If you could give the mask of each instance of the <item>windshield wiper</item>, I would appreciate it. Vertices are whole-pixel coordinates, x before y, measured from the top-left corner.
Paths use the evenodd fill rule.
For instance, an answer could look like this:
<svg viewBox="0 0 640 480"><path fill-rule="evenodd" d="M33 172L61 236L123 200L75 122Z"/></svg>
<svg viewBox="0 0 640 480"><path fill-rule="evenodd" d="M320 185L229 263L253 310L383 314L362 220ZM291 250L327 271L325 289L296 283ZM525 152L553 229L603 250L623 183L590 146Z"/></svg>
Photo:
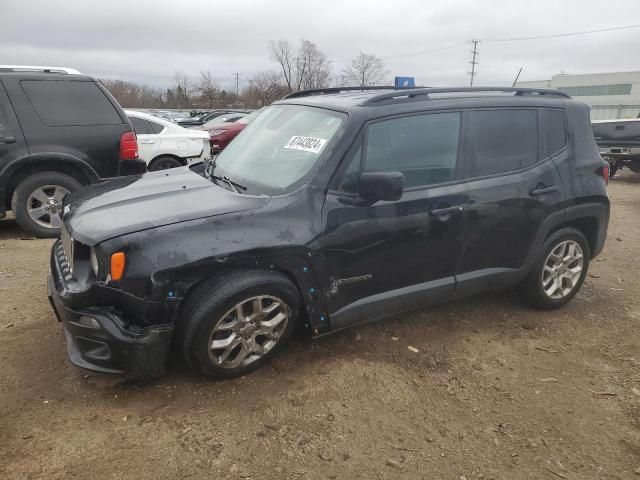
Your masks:
<svg viewBox="0 0 640 480"><path fill-rule="evenodd" d="M223 182L227 184L231 189L237 193L240 193L248 188L247 187L239 183L232 180L225 176L215 175L214 172L216 165L216 160L214 159L209 162L206 167L205 171L209 177L211 179L217 182Z"/></svg>

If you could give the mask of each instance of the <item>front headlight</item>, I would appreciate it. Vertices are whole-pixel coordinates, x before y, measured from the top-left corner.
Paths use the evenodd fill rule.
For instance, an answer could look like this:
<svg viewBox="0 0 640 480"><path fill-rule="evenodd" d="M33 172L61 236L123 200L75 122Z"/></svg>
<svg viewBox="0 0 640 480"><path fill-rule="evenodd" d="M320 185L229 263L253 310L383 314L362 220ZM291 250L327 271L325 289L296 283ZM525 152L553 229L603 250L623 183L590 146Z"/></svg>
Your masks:
<svg viewBox="0 0 640 480"><path fill-rule="evenodd" d="M224 130L214 130L210 132L210 135L211 137L223 134L226 131Z"/></svg>
<svg viewBox="0 0 640 480"><path fill-rule="evenodd" d="M97 256L94 248L90 248L90 260L91 266L95 276L98 277L99 267Z"/></svg>

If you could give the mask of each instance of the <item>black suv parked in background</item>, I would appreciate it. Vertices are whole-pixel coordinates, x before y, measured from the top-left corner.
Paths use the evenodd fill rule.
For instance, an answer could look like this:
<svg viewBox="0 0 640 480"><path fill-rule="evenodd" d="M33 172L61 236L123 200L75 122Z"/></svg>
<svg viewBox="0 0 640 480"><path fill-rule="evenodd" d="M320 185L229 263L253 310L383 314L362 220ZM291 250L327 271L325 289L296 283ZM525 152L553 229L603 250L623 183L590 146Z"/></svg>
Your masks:
<svg viewBox="0 0 640 480"><path fill-rule="evenodd" d="M588 106L558 91L523 89L426 89L357 91L339 89L296 93L265 109L212 163L126 178L90 187L68 197L62 239L53 245L48 293L66 334L70 358L75 364L95 370L153 376L162 373L172 342L190 365L206 374L234 377L260 366L290 338L296 326L308 328L315 335L478 292L517 286L532 305L546 309L564 306L582 286L590 261L603 249L610 211L607 191L608 165L600 157L591 129Z"/></svg>
<svg viewBox="0 0 640 480"><path fill-rule="evenodd" d="M147 169L145 163L137 159L137 140L128 119L117 102L101 83L72 69L44 67L22 67L0 66L0 217L5 215L6 210L13 210L17 222L25 230L39 237L58 236L61 227L60 215L62 198L68 193L102 178L143 172Z"/></svg>

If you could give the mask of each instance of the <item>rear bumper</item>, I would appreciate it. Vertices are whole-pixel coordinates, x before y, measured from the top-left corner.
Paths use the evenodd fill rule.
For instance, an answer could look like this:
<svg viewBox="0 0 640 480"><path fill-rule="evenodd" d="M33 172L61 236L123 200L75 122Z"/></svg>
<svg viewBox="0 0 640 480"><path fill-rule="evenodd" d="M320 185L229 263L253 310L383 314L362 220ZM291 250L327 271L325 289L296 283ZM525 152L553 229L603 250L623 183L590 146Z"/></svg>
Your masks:
<svg viewBox="0 0 640 480"><path fill-rule="evenodd" d="M141 159L133 159L131 160L126 160L120 161L119 170L119 175L122 176L135 175L142 174L148 171L146 162Z"/></svg>
<svg viewBox="0 0 640 480"><path fill-rule="evenodd" d="M171 345L174 327L172 323L145 327L132 326L111 306L78 306L78 295L82 295L82 301L97 295L87 297L85 292L73 292L67 286L60 272L55 256L56 242L52 252L52 270L47 283L49 300L56 315L63 327L69 359L74 365L95 371L106 373L125 374L131 378L154 378L162 375L165 371Z"/></svg>

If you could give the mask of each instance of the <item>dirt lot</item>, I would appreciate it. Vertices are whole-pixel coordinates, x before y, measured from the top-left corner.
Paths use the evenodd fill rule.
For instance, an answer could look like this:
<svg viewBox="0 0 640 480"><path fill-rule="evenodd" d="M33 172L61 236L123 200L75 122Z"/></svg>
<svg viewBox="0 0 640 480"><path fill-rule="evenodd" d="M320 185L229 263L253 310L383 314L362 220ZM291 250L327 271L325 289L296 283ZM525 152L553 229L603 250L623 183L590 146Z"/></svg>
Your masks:
<svg viewBox="0 0 640 480"><path fill-rule="evenodd" d="M208 381L178 367L160 381L143 385L123 384L119 378L82 371L67 362L61 331L47 302L45 281L50 241L27 239L10 218L0 223L0 479L211 479L215 478L286 479L520 479L640 479L640 254L640 175L626 174L610 183L613 211L605 252L593 263L585 286L569 306L557 312L537 312L524 307L512 293L482 296L314 341L300 339L264 370L234 381Z"/></svg>

